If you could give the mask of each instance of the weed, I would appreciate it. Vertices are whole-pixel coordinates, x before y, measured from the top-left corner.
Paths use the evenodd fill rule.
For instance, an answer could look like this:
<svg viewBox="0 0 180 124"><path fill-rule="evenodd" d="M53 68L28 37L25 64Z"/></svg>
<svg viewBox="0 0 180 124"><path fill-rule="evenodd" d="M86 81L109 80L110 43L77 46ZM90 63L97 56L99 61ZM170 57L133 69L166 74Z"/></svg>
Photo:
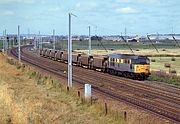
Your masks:
<svg viewBox="0 0 180 124"><path fill-rule="evenodd" d="M162 71L154 71L150 72L152 73L149 79L149 80L156 81L165 82L166 83L175 85L180 86L180 77L174 74L167 74L166 72Z"/></svg>

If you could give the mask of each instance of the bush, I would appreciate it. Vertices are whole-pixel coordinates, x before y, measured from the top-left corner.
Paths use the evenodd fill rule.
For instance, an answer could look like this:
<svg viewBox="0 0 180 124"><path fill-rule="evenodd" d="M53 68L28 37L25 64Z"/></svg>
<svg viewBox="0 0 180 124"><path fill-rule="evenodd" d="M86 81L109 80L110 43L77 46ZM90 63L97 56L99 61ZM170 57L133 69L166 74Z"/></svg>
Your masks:
<svg viewBox="0 0 180 124"><path fill-rule="evenodd" d="M166 51L166 49L161 50L164 51Z"/></svg>

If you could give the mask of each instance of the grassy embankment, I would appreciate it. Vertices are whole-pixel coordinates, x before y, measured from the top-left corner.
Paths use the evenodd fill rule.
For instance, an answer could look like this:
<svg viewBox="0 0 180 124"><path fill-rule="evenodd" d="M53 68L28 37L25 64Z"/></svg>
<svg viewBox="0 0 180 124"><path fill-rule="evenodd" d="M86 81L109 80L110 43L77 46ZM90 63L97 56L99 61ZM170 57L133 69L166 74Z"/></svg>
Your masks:
<svg viewBox="0 0 180 124"><path fill-rule="evenodd" d="M41 74L34 69L28 66L22 65L18 65L14 60L8 59L8 63L6 58L0 53L0 124L7 123L16 123L20 124L35 123L44 123L63 124L67 123L72 124L111 124L109 123L118 124L124 124L127 122L122 121L118 115L112 112L106 115L105 115L104 111L104 107L99 103L95 103L91 105L83 101L77 97L75 92L71 91L67 94L66 88L57 82L59 80L53 80L50 76Z"/></svg>

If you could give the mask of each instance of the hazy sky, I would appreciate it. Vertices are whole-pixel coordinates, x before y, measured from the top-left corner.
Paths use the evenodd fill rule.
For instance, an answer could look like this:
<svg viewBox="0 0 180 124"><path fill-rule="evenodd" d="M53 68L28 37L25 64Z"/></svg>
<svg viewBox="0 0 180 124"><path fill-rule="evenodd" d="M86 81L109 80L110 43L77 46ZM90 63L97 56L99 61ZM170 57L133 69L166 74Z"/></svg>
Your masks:
<svg viewBox="0 0 180 124"><path fill-rule="evenodd" d="M58 35L68 35L68 13L71 12L78 16L73 18L72 25L73 34L88 34L88 29L86 28L90 25L92 28L92 35L96 32L101 35L118 34L124 33L125 26L127 29L127 34L132 35L138 34L141 35L145 35L148 33L172 33L172 28L175 33L180 33L180 0L0 0L0 30L2 35L3 30L6 29L8 33L17 33L17 25L21 26L21 33L27 33L29 27L31 33L36 33L40 30L42 34L51 34L52 30L55 29ZM97 25L97 30L95 29Z"/></svg>

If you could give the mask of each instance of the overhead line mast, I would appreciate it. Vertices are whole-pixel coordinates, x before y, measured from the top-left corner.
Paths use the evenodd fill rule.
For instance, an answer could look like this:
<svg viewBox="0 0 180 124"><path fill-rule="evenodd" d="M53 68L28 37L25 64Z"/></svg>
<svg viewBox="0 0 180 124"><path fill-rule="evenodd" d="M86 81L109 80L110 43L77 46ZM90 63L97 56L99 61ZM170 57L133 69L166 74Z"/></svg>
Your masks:
<svg viewBox="0 0 180 124"><path fill-rule="evenodd" d="M77 16L71 13L67 14L69 15L69 28L68 43L68 86L71 87L72 87L72 43L71 28L71 16L73 16L77 17Z"/></svg>
<svg viewBox="0 0 180 124"><path fill-rule="evenodd" d="M18 60L20 64L21 60L21 53L20 44L21 46L20 41L20 26L18 24Z"/></svg>
<svg viewBox="0 0 180 124"><path fill-rule="evenodd" d="M55 45L56 45L55 41L56 43L55 38L55 29L53 29L53 47L54 51L56 48Z"/></svg>
<svg viewBox="0 0 180 124"><path fill-rule="evenodd" d="M152 45L159 54L159 52L158 50L150 38L148 34L147 36L148 40L152 43Z"/></svg>
<svg viewBox="0 0 180 124"><path fill-rule="evenodd" d="M121 37L123 41L124 41L131 51L133 53L135 52L133 50L127 42L127 39L126 41L122 35Z"/></svg>
<svg viewBox="0 0 180 124"><path fill-rule="evenodd" d="M88 54L91 55L91 27L90 26L88 27L89 31L89 50Z"/></svg>
<svg viewBox="0 0 180 124"><path fill-rule="evenodd" d="M173 39L176 43L178 46L179 48L180 46L178 42L174 36L175 35L172 35Z"/></svg>

